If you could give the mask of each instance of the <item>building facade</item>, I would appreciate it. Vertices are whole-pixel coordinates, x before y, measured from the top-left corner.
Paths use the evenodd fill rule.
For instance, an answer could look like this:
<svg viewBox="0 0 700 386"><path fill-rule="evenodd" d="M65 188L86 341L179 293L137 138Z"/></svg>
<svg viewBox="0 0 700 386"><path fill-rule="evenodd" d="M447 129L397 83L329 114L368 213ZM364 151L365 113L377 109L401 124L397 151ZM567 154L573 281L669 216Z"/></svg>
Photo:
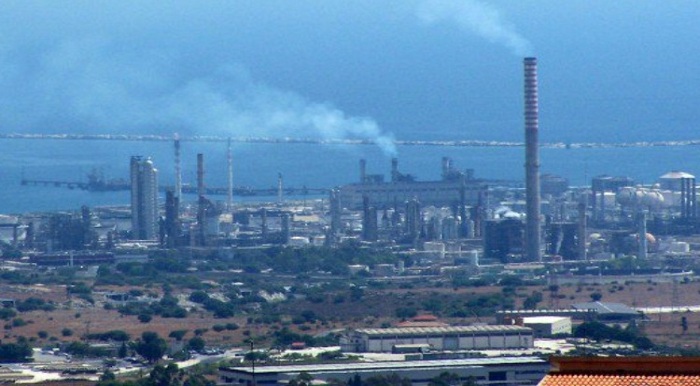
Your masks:
<svg viewBox="0 0 700 386"><path fill-rule="evenodd" d="M222 367L219 371L219 385L253 386L258 385L288 385L290 381L303 373L311 376L314 381L325 381L334 380L345 382L358 376L363 380L373 377L396 375L402 378L408 378L413 386L427 386L432 379L445 372L458 375L460 384L471 379L481 385L536 385L547 373L550 367L545 360L535 357L500 357L496 358L482 358L381 362L363 362L328 364L314 364L279 366L233 367Z"/></svg>
<svg viewBox="0 0 700 386"><path fill-rule="evenodd" d="M138 156L132 156L130 165L131 191L132 233L132 238L142 240L154 240L158 238L158 195L157 172L151 159Z"/></svg>
<svg viewBox="0 0 700 386"><path fill-rule="evenodd" d="M392 352L394 345L417 344L429 344L433 350L469 350L492 349L525 349L533 347L533 331L529 328L518 326L449 326L445 327L421 327L362 329L352 330L342 337L340 342L342 352Z"/></svg>
<svg viewBox="0 0 700 386"><path fill-rule="evenodd" d="M549 337L567 335L571 335L572 331L572 325L571 318L558 316L536 316L532 317L527 317L523 318L523 325L532 329L534 333L535 337Z"/></svg>

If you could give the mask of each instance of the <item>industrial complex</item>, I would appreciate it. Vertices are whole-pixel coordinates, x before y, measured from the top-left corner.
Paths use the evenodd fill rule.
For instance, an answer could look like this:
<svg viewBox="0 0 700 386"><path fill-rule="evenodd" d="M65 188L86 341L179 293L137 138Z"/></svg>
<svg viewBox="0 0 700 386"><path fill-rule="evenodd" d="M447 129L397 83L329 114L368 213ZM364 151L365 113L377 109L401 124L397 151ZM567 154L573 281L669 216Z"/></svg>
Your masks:
<svg viewBox="0 0 700 386"><path fill-rule="evenodd" d="M624 176L594 176L588 186L570 186L566 177L541 173L538 138L539 127L537 58L524 58L524 183L477 177L473 169L459 169L449 157L442 157L440 179L423 182L399 169L399 158L392 158L388 176L367 173L367 161L359 158L359 177L354 182L318 191L322 195L308 199L289 195L281 174L266 203L235 201L232 147L227 143L227 187L207 187L205 154L197 154L196 160L183 160L181 138L174 137L174 168L158 165L146 155L130 158L130 179L114 185L132 192L129 207L83 208L79 211L2 217L1 236L19 255L11 263L46 271L64 267L92 270L93 278L107 271L102 266L118 266L124 272L156 255L179 275L210 269L213 277L225 276L224 289L210 299L211 282L175 300L167 290L147 294L167 305L181 301L190 309L218 313L216 317L232 317L236 311L245 316L251 358L219 368L218 379L222 385L292 384L303 374L319 382L352 385L351 378L397 375L421 386L446 372L456 374L459 383L486 385L535 385L545 376L550 364L535 355L538 340L555 340L561 345L585 344L568 339L581 323L622 324L633 327L648 320L645 313L631 305L600 300L604 294L596 289L589 302L575 302L558 292L563 284L578 286L578 292L597 283L625 283L637 280L666 280L673 283L676 298L678 283L692 281L694 263L700 256L700 244L692 237L700 233L695 176L685 171L670 171L646 186ZM275 321L290 334L302 333L300 325L315 320L314 304L346 304L360 299L367 288L390 288L407 300L416 283L445 291L422 303L406 303L395 324L376 316L354 317L355 328L337 328L327 334L336 334L340 362L322 363L256 364L254 337L257 326ZM502 293L470 303L452 304L447 312L454 323L444 323L429 315L412 319L420 307L432 310L460 287L502 285ZM302 299L309 308L303 316L275 319L260 315L266 304ZM135 307L128 299L147 296L139 290L106 294L109 309ZM319 260L349 246L352 253L372 256L359 263L350 255L313 267L305 252ZM196 186L187 188L182 179L182 162L196 164ZM247 274L254 275L253 285L267 285L279 292L253 291L237 279ZM158 186L158 174L173 169L176 183L171 187ZM546 287L546 294L517 292L526 282ZM296 260L284 266L274 259L285 253ZM327 295L321 288L341 288L350 294ZM332 318L314 326L316 331L340 321ZM144 321L166 306L145 310ZM191 266L175 267L178 258L183 255ZM288 347L304 347L305 341L284 342ZM354 355L375 355L373 363ZM279 327L266 338L281 336ZM381 355L402 355L382 359Z"/></svg>

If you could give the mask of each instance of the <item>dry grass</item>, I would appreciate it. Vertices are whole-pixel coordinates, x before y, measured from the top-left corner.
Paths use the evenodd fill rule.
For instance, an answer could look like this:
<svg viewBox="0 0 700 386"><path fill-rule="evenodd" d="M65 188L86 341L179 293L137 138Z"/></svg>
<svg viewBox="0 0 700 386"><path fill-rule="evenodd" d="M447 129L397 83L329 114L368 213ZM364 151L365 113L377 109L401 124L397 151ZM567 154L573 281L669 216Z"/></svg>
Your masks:
<svg viewBox="0 0 700 386"><path fill-rule="evenodd" d="M186 338L192 338L194 329L208 329L204 337L210 344L228 346L241 346L248 335L264 336L280 326L260 324L247 325L247 316L216 320L209 312L193 311L187 318L181 319L155 317L148 323L140 323L136 316L122 316L115 310L104 310L101 304L93 306L75 298L69 300L64 286L1 286L4 298L26 299L31 296L59 303L59 308L51 312L37 311L22 313L17 316L31 323L4 331L4 339L14 339L19 336L36 337L41 344L50 342L38 338L39 331L44 331L60 340L77 340L89 333L122 330L137 338L145 331L154 331L164 337L174 330L190 330ZM446 303L463 300L470 296L500 293L503 288L495 287L461 288L435 288L388 290L366 290L363 299L358 302L351 301L347 295L342 302L334 301L334 294L329 294L323 303L313 303L302 300L281 304L279 308L280 316L287 321L304 310L311 310L327 322L306 324L303 331L298 330L299 326L289 325L293 330L311 334L338 328L368 326L379 326L387 323L392 324L398 321L395 315L397 308L409 306L422 311L428 299L440 299ZM516 294L516 307L521 307L524 299L535 291L543 292L543 300L537 307L542 308L556 307L567 308L573 303L591 301L591 293L601 293L603 301L623 303L639 307L700 305L700 282L691 282L686 284L633 282L600 285L561 285L557 294L551 294L546 286L518 287ZM649 337L656 342L670 345L695 347L697 341L700 346L700 314L690 313L653 315L649 322L645 323L644 328ZM215 332L212 328L215 324L225 325L233 322L240 326L239 330ZM477 321L475 317L446 319L450 323L461 324ZM687 316L689 328L684 334L680 325L681 316ZM69 337L62 336L62 330L67 328L75 333ZM492 322L493 318L480 318L480 322Z"/></svg>

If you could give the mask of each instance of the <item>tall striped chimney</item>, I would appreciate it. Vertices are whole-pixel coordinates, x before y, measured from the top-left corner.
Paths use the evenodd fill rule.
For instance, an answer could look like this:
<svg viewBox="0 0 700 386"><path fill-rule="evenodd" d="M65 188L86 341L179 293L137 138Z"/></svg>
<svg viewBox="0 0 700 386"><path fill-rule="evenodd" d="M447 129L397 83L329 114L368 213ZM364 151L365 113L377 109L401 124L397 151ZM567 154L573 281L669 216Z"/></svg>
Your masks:
<svg viewBox="0 0 700 386"><path fill-rule="evenodd" d="M537 59L533 57L526 57L524 61L524 107L525 129L525 164L526 186L526 241L526 256L529 261L541 261L540 242L541 238L540 215L540 193L538 137L538 97L537 74Z"/></svg>
<svg viewBox="0 0 700 386"><path fill-rule="evenodd" d="M181 197L182 185L181 159L181 148L179 135L175 132L174 137L175 163L175 188L174 195L178 200L182 201Z"/></svg>
<svg viewBox="0 0 700 386"><path fill-rule="evenodd" d="M226 206L228 211L232 211L233 191L233 164L231 143L231 139L229 136L228 140L227 151L227 175L228 179L227 184L227 202Z"/></svg>

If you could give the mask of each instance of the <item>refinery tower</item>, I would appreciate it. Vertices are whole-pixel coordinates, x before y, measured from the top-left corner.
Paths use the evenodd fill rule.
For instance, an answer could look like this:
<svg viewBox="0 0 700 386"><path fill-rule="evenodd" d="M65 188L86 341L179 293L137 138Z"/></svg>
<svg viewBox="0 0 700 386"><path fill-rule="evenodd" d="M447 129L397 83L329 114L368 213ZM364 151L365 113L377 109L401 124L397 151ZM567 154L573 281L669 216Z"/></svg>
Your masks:
<svg viewBox="0 0 700 386"><path fill-rule="evenodd" d="M158 238L158 195L157 172L150 158L144 158L140 156L132 156L130 166L131 190L132 232L132 238L142 240L154 240Z"/></svg>

